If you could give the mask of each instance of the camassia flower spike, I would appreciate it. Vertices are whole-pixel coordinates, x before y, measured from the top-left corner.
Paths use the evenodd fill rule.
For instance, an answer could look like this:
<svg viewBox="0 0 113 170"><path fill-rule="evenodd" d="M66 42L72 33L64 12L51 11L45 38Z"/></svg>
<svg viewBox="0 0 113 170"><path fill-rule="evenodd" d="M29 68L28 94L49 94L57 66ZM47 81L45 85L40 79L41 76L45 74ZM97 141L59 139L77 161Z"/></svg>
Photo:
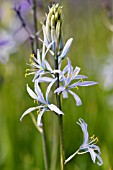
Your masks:
<svg viewBox="0 0 113 170"><path fill-rule="evenodd" d="M97 84L97 82L89 81L83 81L84 78L88 78L86 76L82 75L78 75L79 71L80 73L80 69L81 68L77 67L73 70L73 68L71 64L71 62L68 58L68 63L67 65L62 72L58 73L60 74L60 82L63 84L55 90L54 93L58 93L58 94L62 93L63 97L64 98L68 98L68 93L70 93L74 98L76 102L77 107L78 106L82 104L82 102L78 95L71 90L72 89L76 88L77 90L78 88L78 86L91 86ZM74 80L76 80L78 81L74 83L70 83Z"/></svg>
<svg viewBox="0 0 113 170"><path fill-rule="evenodd" d="M46 95L46 99L44 99L43 94L37 82L37 79L35 82L35 93L31 90L29 86L27 84L27 91L32 98L36 101L40 103L40 105L35 107L32 107L26 110L23 114L20 119L20 121L22 120L24 116L35 110L38 110L37 124L38 126L42 126L41 118L43 115L45 111L52 111L59 115L62 114L62 115L64 114L58 107L53 104L52 105L49 101L49 93L51 89L52 86L56 80L55 78L49 85L47 88Z"/></svg>
<svg viewBox="0 0 113 170"><path fill-rule="evenodd" d="M101 157L100 156L100 148L95 144L98 142L98 138L96 138L98 137L94 138L94 134L92 137L89 137L88 130L87 131L87 126L86 122L82 119L80 118L78 122L77 123L81 128L83 132L83 142L82 144L77 151L68 158L65 160L65 164L68 162L74 157L78 154L83 154L89 152L91 156L91 158L94 164L95 163L97 163L100 167L103 163L103 161ZM96 157L98 160L99 161L96 161Z"/></svg>

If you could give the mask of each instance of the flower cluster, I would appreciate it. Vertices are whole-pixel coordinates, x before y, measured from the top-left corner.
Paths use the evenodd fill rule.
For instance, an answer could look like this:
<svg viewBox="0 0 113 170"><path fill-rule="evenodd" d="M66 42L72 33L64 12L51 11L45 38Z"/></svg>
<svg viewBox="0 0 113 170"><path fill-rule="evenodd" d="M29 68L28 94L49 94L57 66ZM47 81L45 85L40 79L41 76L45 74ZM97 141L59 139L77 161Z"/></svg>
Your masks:
<svg viewBox="0 0 113 170"><path fill-rule="evenodd" d="M27 85L27 90L30 96L34 99L40 102L40 104L44 104L47 106L40 106L31 108L24 112L24 113L21 118L21 120L24 116L32 111L40 108L39 114L40 112L41 116L47 109L48 111L49 105L48 97L49 93L52 86L57 80L57 78L55 78L55 74L58 73L59 75L60 86L54 91L55 94L56 92L59 96L61 92L63 96L63 98L67 98L68 97L68 93L72 94L76 102L77 107L78 106L82 104L81 100L78 95L71 90L72 89L77 89L79 85L80 86L89 86L97 84L97 82L89 81L83 81L84 78L88 78L86 76L82 75L78 75L80 69L81 68L77 67L73 70L73 66L72 66L70 61L68 58L68 63L63 70L52 70L52 68L49 63L46 59L47 52L49 52L49 50L54 42L53 42L49 44L46 51L45 50L45 45L43 45L43 49L41 55L39 49L37 51L37 58L35 58L33 54L30 57L30 63L29 65L33 68L25 70L28 72L29 71L31 72L24 74L27 75L34 74L33 83L34 81L35 90L36 94L33 93ZM41 82L50 82L46 92L46 101L44 100L43 95L40 89L39 84ZM67 48L63 49L64 53L67 53L69 50L70 46L67 46ZM57 110L58 109L54 104L54 111L58 114L59 114ZM44 74L47 74L52 77L43 77ZM63 61L62 59L61 63ZM74 83L71 82L75 81L74 82ZM40 90L40 94L39 92ZM50 108L49 110L51 110ZM39 122L39 120L37 121ZM39 125L39 123L37 124ZM43 100L40 100L41 99Z"/></svg>
<svg viewBox="0 0 113 170"><path fill-rule="evenodd" d="M70 38L63 46L62 39L62 7L58 4L54 4L49 10L49 12L46 19L46 25L42 25L44 40L42 40L43 44L41 49L37 49L37 55L31 54L30 57L30 63L28 64L31 68L27 69L25 75L25 76L29 75L34 74L33 80L32 81L34 84L34 92L27 84L27 91L33 100L37 101L38 105L31 107L24 112L20 119L21 120L32 111L37 110L37 126L39 127L43 127L42 118L43 114L48 111L53 112L58 115L64 115L63 111L62 111L60 106L58 104L54 104L50 99L49 95L53 85L56 84L58 85L54 87L54 93L59 99L59 103L60 101L60 94L61 96L62 94L63 98L68 98L68 93L69 93L74 97L77 106L81 106L82 102L80 98L73 90L74 89L75 90L82 86L82 87L86 86L91 86L97 84L97 82L91 81L87 81L85 80L89 78L87 76L79 74L80 70L80 68L76 66L75 68L73 67L69 58L67 58L67 55L70 49L73 39L74 38ZM99 160L98 165L102 165L102 160L100 156L100 150L98 146L96 145L97 139L98 138L91 137L90 139L87 130L87 125L82 118L76 123L79 124L83 132L84 138L83 144L81 145L76 153L78 154L82 154L88 152L89 152L94 163L96 162L96 158ZM49 85L48 85L45 93L45 97L44 98L44 94L42 91L40 86L42 82L49 83ZM54 69L53 67L49 61L48 57L50 56L52 55L51 59L55 64ZM67 60L67 64L63 69L62 67L62 63L66 58ZM72 154L72 156L68 158L65 162L66 164L73 156Z"/></svg>

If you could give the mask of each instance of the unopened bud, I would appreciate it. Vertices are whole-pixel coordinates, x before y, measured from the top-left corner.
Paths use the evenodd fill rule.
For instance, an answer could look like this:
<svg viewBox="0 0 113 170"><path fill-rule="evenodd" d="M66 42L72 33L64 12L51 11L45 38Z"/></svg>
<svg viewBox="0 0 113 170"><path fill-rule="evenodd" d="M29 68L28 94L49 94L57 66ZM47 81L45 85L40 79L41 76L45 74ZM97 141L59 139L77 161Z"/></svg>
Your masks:
<svg viewBox="0 0 113 170"><path fill-rule="evenodd" d="M58 19L56 26L56 34L58 40L60 37L61 32L61 28L60 21Z"/></svg>
<svg viewBox="0 0 113 170"><path fill-rule="evenodd" d="M51 21L52 13L51 12L47 15L46 26L50 27L51 25Z"/></svg>
<svg viewBox="0 0 113 170"><path fill-rule="evenodd" d="M57 53L61 53L63 44L62 35L62 6L59 6L59 4L54 4L50 9L49 7L49 12L47 16L45 28L43 25L44 41L47 47L53 40L56 44L57 50Z"/></svg>
<svg viewBox="0 0 113 170"><path fill-rule="evenodd" d="M59 7L57 13L58 11L58 19L60 20L62 17L62 7Z"/></svg>
<svg viewBox="0 0 113 170"><path fill-rule="evenodd" d="M56 12L55 15L55 21L58 21L58 12Z"/></svg>
<svg viewBox="0 0 113 170"><path fill-rule="evenodd" d="M49 9L49 13L54 14L54 6L56 5L54 5Z"/></svg>
<svg viewBox="0 0 113 170"><path fill-rule="evenodd" d="M53 28L54 27L55 29L55 17L56 16L52 15L51 20L51 28Z"/></svg>

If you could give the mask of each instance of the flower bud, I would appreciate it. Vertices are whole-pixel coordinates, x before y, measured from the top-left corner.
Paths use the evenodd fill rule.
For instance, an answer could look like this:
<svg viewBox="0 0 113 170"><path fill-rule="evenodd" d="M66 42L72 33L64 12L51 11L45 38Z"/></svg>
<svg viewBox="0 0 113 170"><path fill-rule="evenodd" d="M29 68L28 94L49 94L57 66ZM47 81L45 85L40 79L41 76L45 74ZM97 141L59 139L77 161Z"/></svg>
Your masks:
<svg viewBox="0 0 113 170"><path fill-rule="evenodd" d="M62 35L62 6L59 6L59 4L55 4L50 8L49 9L49 13L47 15L46 19L46 23L45 28L43 25L42 29L43 27L44 38L44 42L47 47L53 40L56 44L57 50L57 52L61 50L62 38L61 39Z"/></svg>
<svg viewBox="0 0 113 170"><path fill-rule="evenodd" d="M52 15L51 20L51 28L53 28L54 27L55 29L55 17L56 16Z"/></svg>
<svg viewBox="0 0 113 170"><path fill-rule="evenodd" d="M59 20L58 21L56 25L56 34L58 40L60 38L61 30L61 24Z"/></svg>

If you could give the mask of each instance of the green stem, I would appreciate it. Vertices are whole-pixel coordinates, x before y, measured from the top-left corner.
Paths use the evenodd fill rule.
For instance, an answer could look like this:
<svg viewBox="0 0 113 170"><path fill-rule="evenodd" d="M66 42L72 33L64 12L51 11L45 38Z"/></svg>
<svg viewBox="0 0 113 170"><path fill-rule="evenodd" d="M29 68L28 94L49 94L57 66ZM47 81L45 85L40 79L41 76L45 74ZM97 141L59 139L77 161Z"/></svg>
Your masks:
<svg viewBox="0 0 113 170"><path fill-rule="evenodd" d="M42 124L43 122L42 130L42 134L41 132L42 136L43 150L44 157L45 169L45 170L49 170L48 167L48 163L47 150L47 145L46 136L44 123L44 119L42 116Z"/></svg>
<svg viewBox="0 0 113 170"><path fill-rule="evenodd" d="M65 157L64 146L64 140L63 125L63 120L62 115L59 115L58 119L59 121L59 127L60 141L60 154L61 166L61 170L64 170ZM54 46L54 61L55 69L58 70L59 69L58 66L58 60L56 48L56 43ZM58 108L61 110L61 105L60 94L59 96L56 92L56 99ZM59 80L59 75L57 72L55 76L57 78L56 87L57 89L60 85Z"/></svg>
<svg viewBox="0 0 113 170"><path fill-rule="evenodd" d="M52 126L53 130L52 140L51 155L51 163L50 170L55 170L56 168L57 163L58 149L58 123L56 119L56 114L53 118L53 128Z"/></svg>
<svg viewBox="0 0 113 170"><path fill-rule="evenodd" d="M49 170L48 166L48 162L47 149L47 142L46 138L45 125L44 119L42 116L42 124L43 124L42 128L42 132L41 135L42 133L42 138L43 150L44 158L45 170ZM37 1L35 0L33 0L33 17L34 21L35 35L35 41L36 43L34 51L35 51L35 54L37 54L37 50L39 47L38 38L37 33L38 29L38 25L37 20L38 22L37 17Z"/></svg>

